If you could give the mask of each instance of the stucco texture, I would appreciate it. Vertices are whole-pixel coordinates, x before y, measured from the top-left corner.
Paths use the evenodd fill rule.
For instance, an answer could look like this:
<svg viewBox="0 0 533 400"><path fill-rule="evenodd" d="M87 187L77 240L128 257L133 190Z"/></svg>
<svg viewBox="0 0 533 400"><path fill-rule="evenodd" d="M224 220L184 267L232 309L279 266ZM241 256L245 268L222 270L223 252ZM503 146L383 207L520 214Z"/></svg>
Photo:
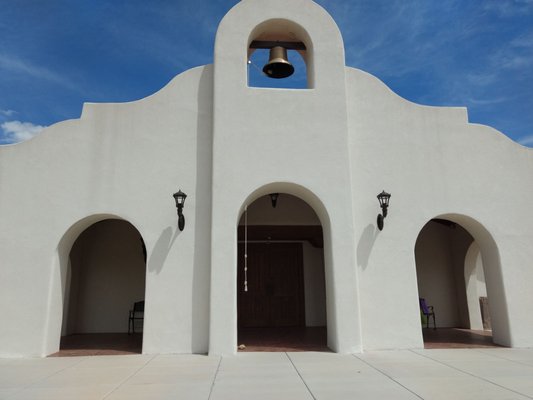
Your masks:
<svg viewBox="0 0 533 400"><path fill-rule="evenodd" d="M494 342L507 346L533 347L533 316L522 311L532 304L533 212L529 204L532 195L533 151L516 144L490 127L469 123L466 108L420 106L400 98L375 77L345 65L343 40L337 27L326 11L310 0L247 0L239 2L220 23L215 40L214 64L185 71L151 97L125 104L85 104L80 119L60 122L27 142L0 148L0 301L3 321L0 325L0 357L44 356L58 350L67 299L67 285L73 245L82 232L101 220L127 220L146 244L145 293L134 291L124 302L143 296L146 301L143 353L191 353L234 354L237 343L237 227L244 208L263 196L273 192L294 195L309 205L323 229L324 305L329 347L340 354L373 349L419 348L423 347L418 296L435 297L445 326L461 324L469 318L467 287L463 269L469 243L459 241L453 254L439 232L424 236L424 226L434 218L456 223L479 247L492 320ZM309 88L297 90L247 87L247 59L252 39L297 40L304 43ZM375 224L379 208L376 195L384 189L392 194L384 229L380 232ZM185 230L179 231L172 194L180 189L187 193ZM431 273L414 257L417 240L430 246L419 250L426 265L433 256L438 258ZM281 220L272 222L260 217L263 224L289 224ZM455 265L456 271L444 270L444 264Z"/></svg>

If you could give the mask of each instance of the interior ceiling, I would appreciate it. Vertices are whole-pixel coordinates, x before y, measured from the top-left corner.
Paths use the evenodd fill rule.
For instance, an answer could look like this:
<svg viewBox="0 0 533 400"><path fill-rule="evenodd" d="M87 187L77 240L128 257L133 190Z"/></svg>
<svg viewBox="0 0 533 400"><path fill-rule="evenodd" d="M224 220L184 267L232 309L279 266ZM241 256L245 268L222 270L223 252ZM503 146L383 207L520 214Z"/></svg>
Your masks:
<svg viewBox="0 0 533 400"><path fill-rule="evenodd" d="M252 241L308 241L313 247L323 248L323 236L322 227L319 225L249 225L247 228L247 240ZM238 228L238 241L244 241L245 237L245 227L241 225Z"/></svg>

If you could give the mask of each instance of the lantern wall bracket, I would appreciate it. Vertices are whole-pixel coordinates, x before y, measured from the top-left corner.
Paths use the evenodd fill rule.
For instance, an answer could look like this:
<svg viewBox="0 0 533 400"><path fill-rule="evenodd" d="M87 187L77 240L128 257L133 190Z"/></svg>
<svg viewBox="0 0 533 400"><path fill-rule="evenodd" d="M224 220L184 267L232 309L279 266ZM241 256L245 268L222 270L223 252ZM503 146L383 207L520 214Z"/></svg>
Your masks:
<svg viewBox="0 0 533 400"><path fill-rule="evenodd" d="M183 209L185 200L187 196L181 189L179 191L173 194L173 196L175 200L177 210L178 218L178 227L180 231L183 231L185 226L185 218L183 214Z"/></svg>
<svg viewBox="0 0 533 400"><path fill-rule="evenodd" d="M391 196L391 195L383 190L380 194L377 195L382 211L382 213L377 215L377 224L379 231L383 230L384 224L384 217L385 219L388 213L389 200Z"/></svg>

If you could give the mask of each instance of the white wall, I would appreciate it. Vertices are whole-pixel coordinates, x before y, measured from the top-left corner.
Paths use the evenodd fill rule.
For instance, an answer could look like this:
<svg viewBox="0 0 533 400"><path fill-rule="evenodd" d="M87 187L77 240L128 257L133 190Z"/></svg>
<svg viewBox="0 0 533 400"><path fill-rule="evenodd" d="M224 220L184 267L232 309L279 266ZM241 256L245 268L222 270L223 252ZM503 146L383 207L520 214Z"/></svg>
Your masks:
<svg viewBox="0 0 533 400"><path fill-rule="evenodd" d="M305 323L307 327L322 326L326 326L327 322L326 315L326 302L325 281L324 260L323 249L314 247L308 242L303 242L304 271L305 305Z"/></svg>
<svg viewBox="0 0 533 400"><path fill-rule="evenodd" d="M533 152L515 143L492 128L469 123L466 108L420 106L400 98L375 77L358 70L347 68L347 86L350 154L351 164L357 256L361 302L363 340L365 349L402 348L422 347L414 251L415 242L422 227L432 218L447 216L467 229L479 244L482 252L493 321L493 337L497 343L505 345L531 346L533 341L526 331L533 328L533 315L521 320L514 310L533 302L533 298L525 283L533 281L533 270L527 267L527 257L532 258L533 225L524 221L533 221L533 210L526 204L531 188L523 183L530 181L533 170ZM379 211L376 195L384 189L391 193L389 212L383 232L376 229L376 216ZM385 329L382 320L394 328L394 335ZM374 317L378 303L381 317L379 322ZM383 282L395 282L387 286Z"/></svg>
<svg viewBox="0 0 533 400"><path fill-rule="evenodd" d="M464 273L467 296L469 317L470 329L477 330L483 330L483 325L480 306L479 297L487 297L487 293L481 255L479 248L476 242L473 242L467 252L465 259L465 271Z"/></svg>
<svg viewBox="0 0 533 400"><path fill-rule="evenodd" d="M479 297L487 297L487 291L485 278L482 260L481 256L479 256L476 261L476 267L475 271L476 283L477 292Z"/></svg>

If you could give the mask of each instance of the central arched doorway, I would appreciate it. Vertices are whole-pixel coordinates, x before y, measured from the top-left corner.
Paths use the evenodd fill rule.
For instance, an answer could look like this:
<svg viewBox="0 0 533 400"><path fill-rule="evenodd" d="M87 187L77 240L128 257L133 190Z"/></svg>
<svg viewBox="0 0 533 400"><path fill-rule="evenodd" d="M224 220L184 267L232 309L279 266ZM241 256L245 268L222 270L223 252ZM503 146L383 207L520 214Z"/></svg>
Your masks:
<svg viewBox="0 0 533 400"><path fill-rule="evenodd" d="M468 217L454 214L440 216L427 222L419 233L415 247L416 270L424 344L425 348L446 348L489 347L509 344L509 334L505 295L502 283L499 257L497 247L490 234L479 223ZM432 306L434 314L428 316L426 306Z"/></svg>
<svg viewBox="0 0 533 400"><path fill-rule="evenodd" d="M104 219L89 226L81 232L74 242L68 255L68 267L66 271L65 292L59 356L142 353L142 344L143 312L137 312L135 320L129 321L129 314L135 303L144 301L145 291L146 259L146 247L138 230L129 222L119 219ZM130 322L134 324L132 328Z"/></svg>
<svg viewBox="0 0 533 400"><path fill-rule="evenodd" d="M286 193L274 193L259 198L247 206L240 219L238 227L238 255L237 292L238 342L240 351L291 351L306 350L327 351L326 294L322 225L314 210L302 199Z"/></svg>

